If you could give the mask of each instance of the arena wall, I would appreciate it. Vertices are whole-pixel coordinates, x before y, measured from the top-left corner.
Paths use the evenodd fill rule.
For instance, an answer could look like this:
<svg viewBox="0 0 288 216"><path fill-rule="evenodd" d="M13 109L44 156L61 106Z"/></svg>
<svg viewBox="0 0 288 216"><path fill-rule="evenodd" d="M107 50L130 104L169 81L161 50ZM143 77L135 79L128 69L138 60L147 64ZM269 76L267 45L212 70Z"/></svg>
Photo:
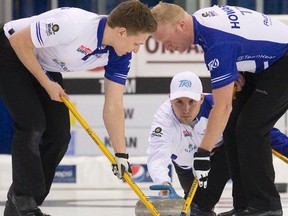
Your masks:
<svg viewBox="0 0 288 216"><path fill-rule="evenodd" d="M133 174L133 179L142 187L147 187L152 184L146 165L146 158L147 140L149 135L150 125L153 115L164 100L168 99L169 89L169 84L171 77L177 73L188 70L192 71L199 75L203 83L205 92L211 92L209 73L204 64L202 50L198 47L193 46L187 51L181 54L176 52L165 51L162 45L151 38L149 38L147 42L139 51L137 55L133 55L133 59L124 97L124 103L126 122L126 138L127 150L130 155L130 162L134 165L136 170ZM54 188L124 188L129 186L119 181L111 172L111 167L107 159L73 116L71 116L71 133L72 137L66 157L62 161L56 174ZM112 148L102 119L102 112L104 100L103 91L103 76L104 72L102 68L91 71L68 73L64 74L66 90L69 95L72 103L111 152ZM11 155L0 155L0 188L8 188L11 182ZM274 156L274 162L276 173L276 182L281 183L287 183L288 165ZM276 127L280 129L283 133L287 134L287 124L288 120L287 113L277 122ZM172 174L173 183L176 188L180 187L179 183L172 167ZM277 18L288 24L288 16L278 15Z"/></svg>

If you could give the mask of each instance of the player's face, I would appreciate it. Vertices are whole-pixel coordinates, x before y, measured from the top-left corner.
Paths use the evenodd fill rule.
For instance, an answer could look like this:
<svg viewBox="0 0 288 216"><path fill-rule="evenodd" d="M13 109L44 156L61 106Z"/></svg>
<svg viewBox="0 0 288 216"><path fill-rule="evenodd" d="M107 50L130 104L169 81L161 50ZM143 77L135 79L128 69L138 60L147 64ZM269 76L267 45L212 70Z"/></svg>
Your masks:
<svg viewBox="0 0 288 216"><path fill-rule="evenodd" d="M183 124L189 125L196 117L198 114L200 110L201 105L203 101L203 97L202 96L200 101L196 101L186 97L181 97L183 98L178 98L171 101L172 107L176 116L180 121Z"/></svg>
<svg viewBox="0 0 288 216"><path fill-rule="evenodd" d="M130 52L132 52L137 53L141 45L143 45L150 35L149 33L141 33L134 35L127 35L127 34L126 30L119 38L119 39L118 43L114 46L114 49L117 55L120 56L124 55Z"/></svg>
<svg viewBox="0 0 288 216"><path fill-rule="evenodd" d="M179 27L175 25L173 26L169 24L158 24L157 31L151 35L153 36L153 37L157 42L162 43L165 49L171 51L178 51L181 53L187 50L191 45L190 41L186 36L184 30Z"/></svg>

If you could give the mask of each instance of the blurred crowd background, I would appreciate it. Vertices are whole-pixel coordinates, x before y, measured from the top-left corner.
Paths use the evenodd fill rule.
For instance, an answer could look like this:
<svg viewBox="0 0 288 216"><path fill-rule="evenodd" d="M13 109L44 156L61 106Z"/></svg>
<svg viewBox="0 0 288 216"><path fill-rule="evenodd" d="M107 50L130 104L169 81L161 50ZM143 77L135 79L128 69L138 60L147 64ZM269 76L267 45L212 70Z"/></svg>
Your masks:
<svg viewBox="0 0 288 216"><path fill-rule="evenodd" d="M109 14L114 7L125 0L0 0L0 22L5 22L11 19L16 19L33 15L38 14L51 9L59 7L77 7L93 12L100 14ZM223 4L234 5L248 8L262 12L268 14L288 14L288 0L278 0L274 1L268 0L203 0L163 0L163 2L168 2L177 4L181 6L186 9L189 13L193 13L200 8L207 7L217 4ZM157 4L160 0L139 0L151 7Z"/></svg>

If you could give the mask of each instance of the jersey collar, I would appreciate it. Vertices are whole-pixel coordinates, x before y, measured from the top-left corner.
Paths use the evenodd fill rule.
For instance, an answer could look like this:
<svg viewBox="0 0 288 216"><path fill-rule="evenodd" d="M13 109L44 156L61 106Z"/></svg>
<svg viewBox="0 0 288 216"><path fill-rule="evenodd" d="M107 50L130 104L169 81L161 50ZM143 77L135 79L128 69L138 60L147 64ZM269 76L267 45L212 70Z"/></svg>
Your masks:
<svg viewBox="0 0 288 216"><path fill-rule="evenodd" d="M81 59L84 61L85 61L90 57L94 55L97 56L100 54L107 53L108 51L108 46L104 47L102 47L102 43L103 39L104 31L107 20L107 17L103 17L99 22L97 33L97 38L98 42L97 43L97 48L91 53L86 55Z"/></svg>
<svg viewBox="0 0 288 216"><path fill-rule="evenodd" d="M99 22L99 24L97 34L98 42L97 47L100 48L101 48L103 39L104 31L107 20L107 17L102 18Z"/></svg>

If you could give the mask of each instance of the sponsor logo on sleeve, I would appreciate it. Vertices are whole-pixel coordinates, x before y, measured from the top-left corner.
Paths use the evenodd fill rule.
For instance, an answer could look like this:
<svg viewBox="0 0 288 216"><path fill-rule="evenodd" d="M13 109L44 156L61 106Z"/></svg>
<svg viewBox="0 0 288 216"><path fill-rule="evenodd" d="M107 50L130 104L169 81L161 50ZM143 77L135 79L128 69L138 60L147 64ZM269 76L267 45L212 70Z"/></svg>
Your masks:
<svg viewBox="0 0 288 216"><path fill-rule="evenodd" d="M202 13L202 17L211 17L218 16L218 14L214 11L208 11L204 13Z"/></svg>
<svg viewBox="0 0 288 216"><path fill-rule="evenodd" d="M163 133L162 132L162 128L160 127L156 127L154 131L152 131L151 136L154 137L154 136L158 137L162 137Z"/></svg>
<svg viewBox="0 0 288 216"><path fill-rule="evenodd" d="M208 67L209 71L213 71L212 70L217 68L218 66L219 68L219 60L216 58L214 59L208 63Z"/></svg>
<svg viewBox="0 0 288 216"><path fill-rule="evenodd" d="M49 24L46 24L46 32L47 36L49 36L53 35L57 32L58 32L60 28L59 25L51 23L47 23Z"/></svg>

